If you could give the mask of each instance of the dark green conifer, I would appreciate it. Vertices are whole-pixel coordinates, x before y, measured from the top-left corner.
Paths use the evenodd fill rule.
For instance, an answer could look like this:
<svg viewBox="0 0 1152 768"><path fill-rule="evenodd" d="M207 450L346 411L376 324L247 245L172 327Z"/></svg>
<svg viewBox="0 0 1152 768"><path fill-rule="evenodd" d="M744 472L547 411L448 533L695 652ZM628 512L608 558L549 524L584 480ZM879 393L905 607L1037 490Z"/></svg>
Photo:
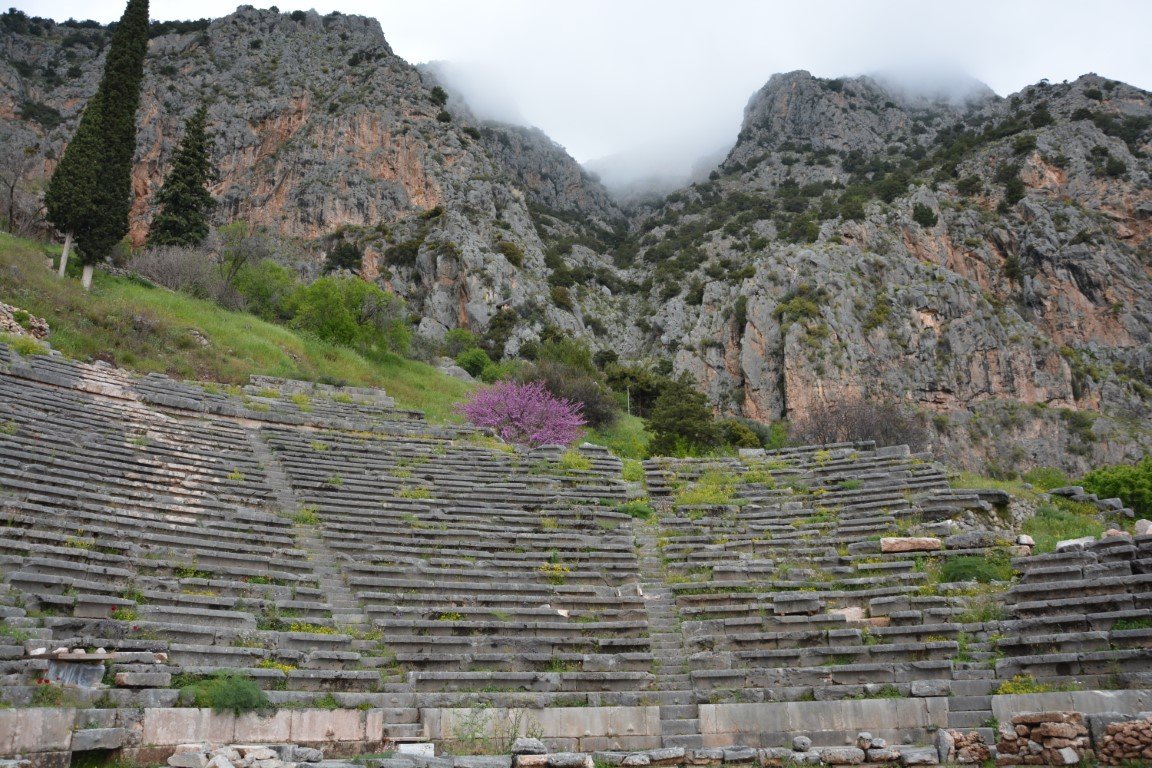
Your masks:
<svg viewBox="0 0 1152 768"><path fill-rule="evenodd" d="M135 121L148 39L148 0L129 0L125 11L113 33L102 79L95 94L86 106L75 135L65 151L49 183L46 195L47 219L66 235L66 246L61 262L61 275L66 267L69 245L75 240L85 267L85 288L90 284L92 265L109 253L128 231L128 216L131 203L131 173L136 137Z"/></svg>
<svg viewBox="0 0 1152 768"><path fill-rule="evenodd" d="M208 216L215 203L206 186L217 178L210 159L210 140L206 132L207 108L201 105L187 121L183 137L173 159L172 165L155 199L160 209L151 225L148 239L149 245L198 245L207 237L209 230Z"/></svg>

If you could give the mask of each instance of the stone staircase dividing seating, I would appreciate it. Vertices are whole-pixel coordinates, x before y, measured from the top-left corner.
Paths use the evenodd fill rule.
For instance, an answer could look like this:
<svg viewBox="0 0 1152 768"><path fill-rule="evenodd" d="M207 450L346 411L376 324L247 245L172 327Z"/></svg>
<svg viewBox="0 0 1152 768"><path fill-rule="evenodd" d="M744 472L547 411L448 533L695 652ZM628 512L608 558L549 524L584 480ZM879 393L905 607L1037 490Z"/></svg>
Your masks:
<svg viewBox="0 0 1152 768"><path fill-rule="evenodd" d="M941 584L935 573L951 557L1005 555L1011 549L992 532L955 533L950 520L987 514L1006 499L1000 492L951 489L943 470L923 456L864 443L744 453L738 458L646 461L647 484L658 518L639 522L613 509L631 495L618 460L597 446L517 452L472 429L431 426L379 393L262 379L242 388L222 388L45 357L22 359L0 344L0 613L0 701L26 705L49 662L27 652L37 648L105 648L118 686L82 695L87 705L172 706L182 681L228 669L255 679L282 706L317 701L385 709L388 734L400 740L421 738L420 707L658 705L665 747L700 747L700 703L949 696L949 728L980 729L991 720L991 694L1018 673L1057 683L1073 679L1085 687L1149 686L1152 537L1109 539L1078 550L1012 560L1020 578L1010 585ZM932 552L885 552L879 539L915 530L938 532L943 547ZM714 500L685 504L680 490L691 485L720 488Z"/></svg>
<svg viewBox="0 0 1152 768"><path fill-rule="evenodd" d="M778 701L952 695L960 702L962 727L978 727L991 717L989 697L996 685L990 640L998 625L973 609L970 585L949 590L930 583L930 572L944 559L1005 548L993 535L945 537L946 547L931 553L882 553L878 539L974 510L985 514L1004 499L997 493L952 490L940 467L903 449L877 449L871 443L743 453L739 459L646 461L649 492L675 502L659 519L657 539L683 630L693 689L699 702ZM679 486L718 481L732 491L728 503L685 505L675 503Z"/></svg>
<svg viewBox="0 0 1152 768"><path fill-rule="evenodd" d="M23 654L30 647L103 647L124 651L166 651L167 664L146 666L162 680L234 669L279 692L380 691L380 674L361 665L351 637L339 633L321 579L298 544L291 521L279 515L261 463L252 455L248 428L228 419L207 419L145 405L134 391L139 379L98 365L81 365L49 357L24 360L6 351L0 385L0 500L6 532L0 539L0 569L17 632L25 647L4 654L5 699L27 701L30 680L43 671L46 662ZM174 701L175 691L115 690L107 692L118 704ZM111 673L140 671L136 665L112 664Z"/></svg>

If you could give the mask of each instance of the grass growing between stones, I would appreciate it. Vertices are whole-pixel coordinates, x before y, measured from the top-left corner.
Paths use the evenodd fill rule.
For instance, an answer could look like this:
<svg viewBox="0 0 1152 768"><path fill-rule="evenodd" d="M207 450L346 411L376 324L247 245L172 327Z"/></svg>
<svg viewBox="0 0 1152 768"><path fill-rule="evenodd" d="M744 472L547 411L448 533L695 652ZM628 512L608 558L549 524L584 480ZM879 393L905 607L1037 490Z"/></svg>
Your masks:
<svg viewBox="0 0 1152 768"><path fill-rule="evenodd" d="M330 344L244 313L226 310L213 303L126 278L116 277L97 271L91 293L85 293L75 279L59 279L48 267L48 260L58 254L59 249L0 233L0 299L47 320L51 329L49 343L64 354L77 359L101 359L130 370L165 373L174 377L241 384L254 374L384 388L401 406L423 410L431 421L455 420L451 406L470 392L470 385L440 374L428 365L386 353L372 360L349 349Z"/></svg>
<svg viewBox="0 0 1152 768"><path fill-rule="evenodd" d="M644 421L634 415L621 414L617 420L610 425L597 429L588 429L586 438L589 442L607 447L617 456L628 459L642 459L646 457L648 445L651 436L645 428Z"/></svg>
<svg viewBox="0 0 1152 768"><path fill-rule="evenodd" d="M1089 536L1098 537L1105 531L1106 525L1098 519L1099 510L1092 504L1072 501L1057 497L1037 508L1035 515L1024 522L1021 529L1023 533L1032 536L1035 541L1035 554L1052 553L1059 541Z"/></svg>
<svg viewBox="0 0 1152 768"><path fill-rule="evenodd" d="M994 489L1006 491L1014 497L1033 501L1038 495L1036 490L1025 487L1026 483L1020 480L1000 480L980 475L970 472L961 472L949 478L949 486L955 489Z"/></svg>

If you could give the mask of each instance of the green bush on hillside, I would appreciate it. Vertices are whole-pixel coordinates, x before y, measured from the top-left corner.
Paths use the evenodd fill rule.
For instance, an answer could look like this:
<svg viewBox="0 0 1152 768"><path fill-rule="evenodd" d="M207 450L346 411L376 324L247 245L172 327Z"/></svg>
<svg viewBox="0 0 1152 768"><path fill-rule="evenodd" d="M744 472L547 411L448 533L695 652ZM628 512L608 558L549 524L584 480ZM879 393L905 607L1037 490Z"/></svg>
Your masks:
<svg viewBox="0 0 1152 768"><path fill-rule="evenodd" d="M292 326L313 333L321 339L345 346L371 351L379 350L402 353L407 350L410 338L404 303L401 299L357 277L343 276L328 276L320 279L298 290L289 301L293 311Z"/></svg>
<svg viewBox="0 0 1152 768"><path fill-rule="evenodd" d="M181 689L181 698L198 708L210 708L217 712L231 712L237 715L246 712L272 709L272 705L267 696L252 680L227 672L221 672L208 679L196 682Z"/></svg>
<svg viewBox="0 0 1152 768"><path fill-rule="evenodd" d="M1124 464L1098 468L1084 476L1080 482L1084 488L1102 498L1119 498L1139 515L1152 515L1152 457L1146 457L1134 466Z"/></svg>

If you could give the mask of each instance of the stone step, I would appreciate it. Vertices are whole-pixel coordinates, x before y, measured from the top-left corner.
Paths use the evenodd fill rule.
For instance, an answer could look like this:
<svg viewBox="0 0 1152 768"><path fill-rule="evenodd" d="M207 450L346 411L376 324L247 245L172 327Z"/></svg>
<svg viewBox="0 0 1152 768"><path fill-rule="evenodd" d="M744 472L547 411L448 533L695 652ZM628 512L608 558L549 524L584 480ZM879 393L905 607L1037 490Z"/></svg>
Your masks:
<svg viewBox="0 0 1152 768"><path fill-rule="evenodd" d="M660 715L662 720L686 720L698 718L699 710L698 705L693 704L691 705L665 705L660 707Z"/></svg>
<svg viewBox="0 0 1152 768"><path fill-rule="evenodd" d="M970 729L982 727L994 716L991 710L975 710L973 711L950 711L948 715L948 723L949 727L959 729Z"/></svg>
<svg viewBox="0 0 1152 768"><path fill-rule="evenodd" d="M699 719L673 719L669 720L665 719L661 719L661 728L662 732L665 737L672 736L699 735Z"/></svg>
<svg viewBox="0 0 1152 768"><path fill-rule="evenodd" d="M698 734L693 734L689 735L665 735L662 739L664 748L678 747L682 747L686 749L704 749L704 744L703 737Z"/></svg>

